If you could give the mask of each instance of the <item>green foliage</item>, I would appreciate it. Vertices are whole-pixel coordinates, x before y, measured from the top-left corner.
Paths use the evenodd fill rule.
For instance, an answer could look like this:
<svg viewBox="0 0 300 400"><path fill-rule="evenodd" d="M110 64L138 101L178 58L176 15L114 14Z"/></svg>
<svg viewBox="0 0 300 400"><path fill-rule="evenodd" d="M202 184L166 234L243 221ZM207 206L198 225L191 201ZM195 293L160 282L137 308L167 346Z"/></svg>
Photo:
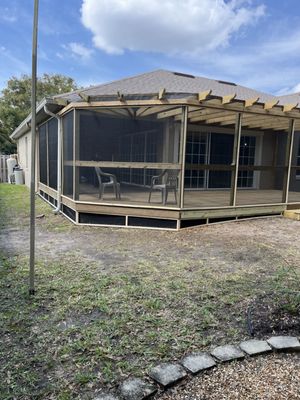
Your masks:
<svg viewBox="0 0 300 400"><path fill-rule="evenodd" d="M27 75L23 75L21 78L13 77L7 82L7 87L2 90L0 98L0 152L7 153L11 153L15 151L15 144L10 140L9 136L26 117L30 113L31 105L31 77ZM53 75L45 74L37 80L37 102L39 102L45 97L72 91L77 89L77 86L75 82L72 78L58 74Z"/></svg>

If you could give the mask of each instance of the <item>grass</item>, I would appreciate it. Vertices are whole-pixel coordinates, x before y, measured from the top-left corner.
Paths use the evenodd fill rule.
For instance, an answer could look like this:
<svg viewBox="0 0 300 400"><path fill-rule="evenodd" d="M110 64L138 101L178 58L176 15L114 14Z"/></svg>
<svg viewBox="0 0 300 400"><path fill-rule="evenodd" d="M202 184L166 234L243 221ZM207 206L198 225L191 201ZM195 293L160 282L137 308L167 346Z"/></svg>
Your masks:
<svg viewBox="0 0 300 400"><path fill-rule="evenodd" d="M48 251L47 243L43 243L44 253L37 257L36 270L37 294L33 297L28 296L28 254L24 251L7 251L3 245L0 255L0 329L1 333L0 354L0 399L54 399L65 400L92 396L100 388L114 386L119 380L131 375L140 376L152 365L159 361L177 359L187 352L197 349L204 349L217 342L234 341L246 336L245 312L247 305L253 298L270 290L279 292L284 287L289 294L298 289L295 277L299 272L298 268L283 269L281 260L269 271L262 265L250 265L229 270L212 260L208 262L201 257L191 258L190 253L197 251L197 244L188 238L185 245L189 251L183 252L180 257L171 254L167 257L158 249L150 253L144 240L144 254L134 257L131 262L116 261L116 266L104 268L97 258L85 258L80 250L86 243L79 243L77 248L68 249L58 254ZM130 255L127 242L134 234L137 241L145 234L139 230L130 234L125 231L110 229L105 230L74 226L63 217L53 215L52 209L44 202L37 198L37 214L45 214L44 218L37 220L37 231L46 233L53 241L56 237L67 238L73 233L87 235L94 238L98 231L102 240L107 240L109 258L116 246L109 247L110 240L116 234L124 239L118 243L116 252L125 259ZM4 231L28 232L29 193L25 187L0 184L0 227ZM161 239L175 241L175 233L161 233ZM291 308L298 305L292 295Z"/></svg>

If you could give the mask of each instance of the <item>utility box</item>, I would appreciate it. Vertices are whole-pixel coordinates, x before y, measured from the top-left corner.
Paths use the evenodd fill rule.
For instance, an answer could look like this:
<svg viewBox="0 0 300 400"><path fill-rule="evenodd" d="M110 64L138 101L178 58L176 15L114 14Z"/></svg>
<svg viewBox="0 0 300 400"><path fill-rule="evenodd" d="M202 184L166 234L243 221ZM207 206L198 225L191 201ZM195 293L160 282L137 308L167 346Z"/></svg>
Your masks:
<svg viewBox="0 0 300 400"><path fill-rule="evenodd" d="M15 184L18 185L23 185L24 183L24 177L23 170L19 168L17 169L15 168L14 172L15 180Z"/></svg>

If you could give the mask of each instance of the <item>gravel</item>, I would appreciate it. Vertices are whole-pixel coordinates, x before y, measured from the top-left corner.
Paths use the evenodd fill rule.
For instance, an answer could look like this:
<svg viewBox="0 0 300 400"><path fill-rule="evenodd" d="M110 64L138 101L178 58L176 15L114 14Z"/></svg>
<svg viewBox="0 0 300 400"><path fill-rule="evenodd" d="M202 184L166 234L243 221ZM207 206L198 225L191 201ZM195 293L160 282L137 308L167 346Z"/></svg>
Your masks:
<svg viewBox="0 0 300 400"><path fill-rule="evenodd" d="M185 386L180 386L169 390L160 397L160 400L257 400L295 400L300 399L300 354L283 354L280 353L267 356L261 356L227 364L221 365L217 368L190 380Z"/></svg>

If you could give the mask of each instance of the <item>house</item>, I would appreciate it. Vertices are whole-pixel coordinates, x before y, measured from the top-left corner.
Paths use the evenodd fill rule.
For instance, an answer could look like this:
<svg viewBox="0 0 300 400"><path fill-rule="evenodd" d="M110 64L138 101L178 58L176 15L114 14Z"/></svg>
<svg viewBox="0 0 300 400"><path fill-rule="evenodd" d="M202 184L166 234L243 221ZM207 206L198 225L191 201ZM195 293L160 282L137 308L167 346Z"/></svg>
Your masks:
<svg viewBox="0 0 300 400"><path fill-rule="evenodd" d="M280 214L287 209L300 208L300 104L300 94L277 97L241 86L231 82L219 81L176 72L158 70L118 81L44 99L37 109L38 134L37 139L37 192L44 199L60 209L62 213L77 224L91 224L115 226L133 226L172 229L226 220ZM25 170L25 181L29 182L28 172L30 160L30 116L28 116L10 136L18 142L19 162Z"/></svg>

